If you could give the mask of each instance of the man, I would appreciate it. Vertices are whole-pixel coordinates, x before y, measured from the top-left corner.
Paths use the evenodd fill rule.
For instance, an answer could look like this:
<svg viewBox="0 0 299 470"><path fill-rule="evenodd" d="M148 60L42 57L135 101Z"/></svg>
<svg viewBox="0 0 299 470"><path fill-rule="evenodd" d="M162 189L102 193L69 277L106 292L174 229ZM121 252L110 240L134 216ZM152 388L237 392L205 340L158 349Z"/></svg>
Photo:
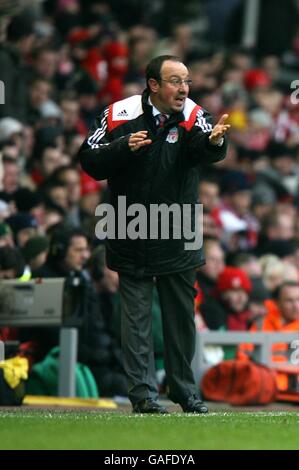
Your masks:
<svg viewBox="0 0 299 470"><path fill-rule="evenodd" d="M25 265L24 260L20 251L16 248L8 246L4 246L0 248L0 279L13 279L20 278L24 271Z"/></svg>
<svg viewBox="0 0 299 470"><path fill-rule="evenodd" d="M42 277L63 277L74 274L79 273L84 271L84 267L90 256L90 252L87 238L85 234L82 230L75 228L61 226L61 228L57 229L52 235L50 243L50 247L48 257L46 262L35 275Z"/></svg>
<svg viewBox="0 0 299 470"><path fill-rule="evenodd" d="M219 303L213 296L219 276L223 271L225 267L225 255L220 243L217 239L208 239L204 241L205 261L205 265L198 270L196 274L197 282L195 286L197 290L197 296L195 301L198 311L204 322L205 326L212 330L216 330L223 327L226 323L226 318L225 311Z"/></svg>
<svg viewBox="0 0 299 470"><path fill-rule="evenodd" d="M0 105L0 119L8 116L23 122L26 120L27 96L27 74L24 62L25 57L31 53L35 36L33 21L25 14L21 14L12 18L7 28L6 35L7 41L0 43L0 60L1 80L5 86L5 103Z"/></svg>
<svg viewBox="0 0 299 470"><path fill-rule="evenodd" d="M85 268L90 257L88 239L81 229L62 226L53 233L50 243L48 258L44 266L33 272L34 277L44 277L48 278L65 277L70 290L67 300L68 309L75 310L77 317L83 319L82 324L79 328L78 360L89 367L98 386L101 396L108 396L125 395L127 386L120 355L106 324L104 314L89 274ZM54 327L45 329L31 328L21 336L24 341L35 341L40 345L36 355L41 359L54 347L59 344L59 328Z"/></svg>
<svg viewBox="0 0 299 470"><path fill-rule="evenodd" d="M68 205L66 221L69 225L76 227L80 227L81 221L79 205L81 197L80 176L79 172L76 167L70 165L66 165L58 168L53 174L53 179L58 181L62 183L66 186L67 190L68 200Z"/></svg>
<svg viewBox="0 0 299 470"><path fill-rule="evenodd" d="M288 281L281 284L274 293L274 300L266 299L264 303L266 310L266 314L258 318L249 330L253 332L259 331L266 332L284 332L289 333L294 332L298 332L299 328L299 283L292 281ZM272 347L272 362L277 363L277 384L280 392L297 392L298 390L296 383L299 379L296 368L295 367L294 374L296 377L296 381L289 382L287 370L283 366L289 366L291 361L291 357L294 352L289 343L275 343ZM243 344L239 346L238 354L238 358L247 360L248 358L256 359L254 345L250 344ZM295 385L295 391L293 388Z"/></svg>
<svg viewBox="0 0 299 470"><path fill-rule="evenodd" d="M291 281L286 281L279 286L274 293L274 301L269 299L265 301L266 310L267 312L265 316L261 318L252 326L251 331L268 331L266 332L297 331L299 328L299 286L297 282ZM277 344L278 350L284 350L286 345L280 347ZM288 355L286 349L284 361L287 360ZM274 362L279 359L273 358ZM285 353L281 353L282 357Z"/></svg>
<svg viewBox="0 0 299 470"><path fill-rule="evenodd" d="M38 234L38 226L36 218L32 215L31 215L26 212L20 212L12 215L6 219L5 218L5 223L9 226L13 233L15 245L21 248L25 245L30 238Z"/></svg>
<svg viewBox="0 0 299 470"><path fill-rule="evenodd" d="M225 122L227 116L223 116L213 129L207 113L187 97L190 83L188 70L178 57L160 56L150 61L146 71L147 87L142 96L136 95L114 104L105 109L90 134L81 147L79 154L82 167L91 176L98 180L107 179L111 192L111 201L118 215L118 196L125 195L127 204L139 203L148 208L152 204L188 203L194 205L197 201L198 183L201 163L212 163L224 158L226 147L224 136L229 127ZM122 314L122 344L126 371L129 383L129 396L135 413L167 413L166 409L156 402L158 393L155 381L154 362L151 329L151 307L154 277L156 281L162 310L165 351L165 367L169 389L169 397L175 402L180 404L185 412L206 413L208 409L199 398L190 365L194 354L195 335L194 316L194 294L195 268L204 263L202 250L184 250L184 239L140 238L135 240L118 238L107 240L107 263L109 268L119 273Z"/></svg>
<svg viewBox="0 0 299 470"><path fill-rule="evenodd" d="M225 268L219 276L216 285L215 294L224 310L226 315L226 322L225 326L228 331L245 331L248 329L251 318L251 312L248 310L249 296L252 290L252 284L246 272L241 269L230 266L226 266Z"/></svg>

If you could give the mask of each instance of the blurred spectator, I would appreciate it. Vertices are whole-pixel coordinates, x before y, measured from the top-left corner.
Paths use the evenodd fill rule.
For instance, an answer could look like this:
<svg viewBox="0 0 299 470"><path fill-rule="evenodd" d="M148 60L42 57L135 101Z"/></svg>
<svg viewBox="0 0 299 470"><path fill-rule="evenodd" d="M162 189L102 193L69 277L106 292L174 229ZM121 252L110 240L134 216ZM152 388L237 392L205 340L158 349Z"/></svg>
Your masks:
<svg viewBox="0 0 299 470"><path fill-rule="evenodd" d="M282 283L290 281L295 282L299 282L298 271L295 265L290 263L281 261L276 255L269 254L261 257L259 261L262 269L262 277L265 285L272 295L275 291Z"/></svg>
<svg viewBox="0 0 299 470"><path fill-rule="evenodd" d="M53 49L46 47L42 47L34 51L33 57L32 68L32 72L38 77L46 80L51 82L55 77L57 71L58 65L58 56L57 52Z"/></svg>
<svg viewBox="0 0 299 470"><path fill-rule="evenodd" d="M20 181L20 172L21 170L18 162L13 158L8 157L3 160L3 171L2 190L0 193L0 198L9 203L13 198L14 192L18 189Z"/></svg>
<svg viewBox="0 0 299 470"><path fill-rule="evenodd" d="M0 222L0 248L5 247L14 247L14 243L13 234L11 230L9 225L3 222Z"/></svg>
<svg viewBox="0 0 299 470"><path fill-rule="evenodd" d="M196 276L197 281L195 286L197 291L195 302L195 309L197 317L197 324L200 320L201 325L213 330L221 328L226 322L226 317L224 309L218 303L213 296L219 275L222 273L225 267L224 256L224 252L218 240L214 239L207 239L204 243L205 257L206 261L205 265L198 269Z"/></svg>
<svg viewBox="0 0 299 470"><path fill-rule="evenodd" d="M203 207L205 211L212 214L219 208L220 202L220 189L218 181L212 177L205 177L200 180L199 189L199 200Z"/></svg>
<svg viewBox="0 0 299 470"><path fill-rule="evenodd" d="M4 201L0 199L0 222L1 222L5 219L10 215L10 209L8 204Z"/></svg>
<svg viewBox="0 0 299 470"><path fill-rule="evenodd" d="M123 85L124 79L128 69L128 48L126 44L120 42L114 41L108 41L103 47L103 55L107 62L108 72L109 79L104 87L100 92L99 97L102 103L105 104L115 102L123 98Z"/></svg>
<svg viewBox="0 0 299 470"><path fill-rule="evenodd" d="M251 313L251 318L250 322L253 323L257 321L261 321L267 313L266 301L270 300L271 296L270 292L266 288L261 278L256 277L251 279L252 286L252 290L250 294L249 303L249 309Z"/></svg>
<svg viewBox="0 0 299 470"><path fill-rule="evenodd" d="M212 239L208 239L204 242L205 258L205 264L198 270L197 275L197 279L199 283L201 289L207 296L211 294L215 287L217 281L220 274L224 269L225 265L225 255L223 250L218 240Z"/></svg>
<svg viewBox="0 0 299 470"><path fill-rule="evenodd" d="M75 85L78 96L80 107L80 115L86 127L89 128L92 126L98 114L99 110L97 98L97 87L95 81L90 77L86 74L87 75L82 76Z"/></svg>
<svg viewBox="0 0 299 470"><path fill-rule="evenodd" d="M65 227L61 227L54 232L50 242L48 258L45 264L33 273L38 277L66 277L70 279L77 277L77 284L81 286L80 293L80 309L79 316L85 320L79 330L78 360L89 366L97 382L101 396L126 395L126 382L118 349L112 339L107 329L101 307L85 266L90 256L88 241L83 231L79 229L72 229ZM46 331L32 328L25 333L31 341L36 339L43 355L59 343L59 328L51 328Z"/></svg>
<svg viewBox="0 0 299 470"><path fill-rule="evenodd" d="M252 279L253 278L257 278L261 277L262 273L262 269L258 259L254 254L250 253L243 252L239 252L234 255L232 261L232 266L239 268L246 272L248 276Z"/></svg>
<svg viewBox="0 0 299 470"><path fill-rule="evenodd" d="M49 243L46 237L40 236L34 236L29 238L27 242L23 245L22 250L21 249L25 261L31 272L35 271L45 264L48 253L49 247Z"/></svg>
<svg viewBox="0 0 299 470"><path fill-rule="evenodd" d="M49 145L43 149L41 154L39 158L35 160L35 169L32 173L32 178L35 183L38 184L42 183L45 179L49 178L54 172L57 169L62 166L66 165L70 163L70 157L62 153L58 147Z"/></svg>
<svg viewBox="0 0 299 470"><path fill-rule="evenodd" d="M80 175L78 171L75 167L71 166L63 166L53 173L53 177L65 184L67 188L68 200L68 214L66 220L66 222L76 227L80 227L80 215L79 204L81 197L81 192Z"/></svg>
<svg viewBox="0 0 299 470"><path fill-rule="evenodd" d="M14 235L14 239L16 246L22 248L31 237L37 234L38 227L36 219L33 216L26 213L17 213L4 220L10 227Z"/></svg>
<svg viewBox="0 0 299 470"><path fill-rule="evenodd" d="M281 332L287 332L298 331L299 325L299 286L298 282L283 282L277 289L275 293L275 300L265 300L266 314L258 319L252 326L250 331ZM293 351L289 348L289 344L281 343L273 344L272 355L272 361L282 363L289 361L290 355ZM239 357L244 359L244 354L254 359L254 346L250 344L241 345L239 349Z"/></svg>
<svg viewBox="0 0 299 470"><path fill-rule="evenodd" d="M13 118L9 117L5 117L5 118L0 119L0 145L2 146L6 144L14 145L18 146L19 145L20 135L23 131L23 127L22 123Z"/></svg>
<svg viewBox="0 0 299 470"><path fill-rule="evenodd" d="M255 247L258 228L257 222L254 218L250 211L252 195L252 184L247 176L243 172L237 171L229 171L223 175L222 185L224 196L224 201L223 208L220 210L219 217L225 233L225 242L229 251L237 251L241 249L246 250Z"/></svg>
<svg viewBox="0 0 299 470"><path fill-rule="evenodd" d="M87 129L83 122L80 120L80 116L79 111L80 109L78 101L75 97L70 97L66 96L61 99L60 105L62 112L62 116L64 131L65 135L79 134L86 135Z"/></svg>
<svg viewBox="0 0 299 470"><path fill-rule="evenodd" d="M50 178L45 181L41 188L44 200L47 206L55 207L56 206L60 207L63 211L67 211L69 206L68 201L68 196L67 189L66 185L62 182L50 177Z"/></svg>
<svg viewBox="0 0 299 470"><path fill-rule="evenodd" d="M286 246L295 236L295 223L294 216L286 211L281 212L275 208L268 214L263 218L262 223L261 229L257 246L255 251L259 256L264 254L275 253L275 249L277 249L277 244L284 242Z"/></svg>
<svg viewBox="0 0 299 470"><path fill-rule="evenodd" d="M43 78L36 78L30 83L28 104L27 113L27 122L31 125L35 125L44 117L45 111L43 107L47 102L48 104L51 95L52 87L49 81Z"/></svg>
<svg viewBox="0 0 299 470"><path fill-rule="evenodd" d="M292 323L299 320L299 286L298 282L285 282L278 288L275 294L275 298L279 312L279 318L277 318L278 322L280 321L281 325L288 325L288 330L292 330ZM295 330L297 330L298 326L293 325Z"/></svg>
<svg viewBox="0 0 299 470"><path fill-rule="evenodd" d="M242 269L227 266L220 275L217 281L215 293L226 313L226 329L232 331L243 331L247 330L252 319L252 313L248 310L249 296L252 289L252 284L247 274Z"/></svg>
<svg viewBox="0 0 299 470"><path fill-rule="evenodd" d="M94 216L96 208L100 202L100 190L101 186L99 182L96 181L85 173L82 172L80 176L81 186L81 190L80 209L87 215Z"/></svg>
<svg viewBox="0 0 299 470"><path fill-rule="evenodd" d="M26 116L26 108L27 86L24 61L25 61L32 48L34 37L34 26L32 20L24 14L21 14L12 18L7 28L7 43L0 43L0 61L1 79L5 85L5 103L0 105L0 118L5 117L10 117L25 122Z"/></svg>
<svg viewBox="0 0 299 470"><path fill-rule="evenodd" d="M252 212L260 225L266 216L272 212L273 207L277 200L275 193L273 189L262 184L256 184L252 196Z"/></svg>
<svg viewBox="0 0 299 470"><path fill-rule="evenodd" d="M19 250L15 248L8 246L2 246L0 249L0 279L13 279L20 278L24 272L25 264L24 260Z"/></svg>
<svg viewBox="0 0 299 470"><path fill-rule="evenodd" d="M44 206L43 202L39 193L30 189L25 187L21 187L14 192L13 198L17 212L26 213L33 216L36 220L38 225L42 227L44 223Z"/></svg>

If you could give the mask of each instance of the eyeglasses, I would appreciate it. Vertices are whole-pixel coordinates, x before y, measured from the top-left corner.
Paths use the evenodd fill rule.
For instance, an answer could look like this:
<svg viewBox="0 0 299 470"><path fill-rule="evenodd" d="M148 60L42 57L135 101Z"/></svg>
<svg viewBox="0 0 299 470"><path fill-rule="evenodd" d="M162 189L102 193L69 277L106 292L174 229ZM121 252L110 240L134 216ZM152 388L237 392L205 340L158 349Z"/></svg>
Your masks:
<svg viewBox="0 0 299 470"><path fill-rule="evenodd" d="M177 88L181 87L183 84L189 86L193 85L192 84L192 80L191 79L187 79L183 80L178 78L174 78L169 80L161 79L159 80L162 81L169 83L173 86Z"/></svg>

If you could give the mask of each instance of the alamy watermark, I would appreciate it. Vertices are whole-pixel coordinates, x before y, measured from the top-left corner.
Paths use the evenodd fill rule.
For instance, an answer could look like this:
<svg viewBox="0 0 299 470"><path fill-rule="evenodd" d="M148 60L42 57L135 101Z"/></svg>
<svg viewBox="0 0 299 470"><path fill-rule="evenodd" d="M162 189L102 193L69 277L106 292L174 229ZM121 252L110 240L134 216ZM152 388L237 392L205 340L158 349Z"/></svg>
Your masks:
<svg viewBox="0 0 299 470"><path fill-rule="evenodd" d="M0 362L3 361L4 361L5 357L5 347L4 342L0 341Z"/></svg>
<svg viewBox="0 0 299 470"><path fill-rule="evenodd" d="M201 248L203 243L203 208L202 204L181 204L175 203L168 205L164 203L158 204L150 204L146 206L142 204L136 203L127 206L126 196L118 196L117 205L117 210L110 204L101 204L96 208L95 215L101 218L97 223L95 227L95 233L97 238L101 240L108 239L127 239L134 240L138 239L165 240L184 240L184 250L197 250Z"/></svg>
<svg viewBox="0 0 299 470"><path fill-rule="evenodd" d="M0 80L0 104L5 104L5 86L4 82Z"/></svg>
<svg viewBox="0 0 299 470"><path fill-rule="evenodd" d="M290 88L294 90L291 94L290 99L291 103L295 105L297 105L299 102L299 80L293 80L291 83Z"/></svg>
<svg viewBox="0 0 299 470"><path fill-rule="evenodd" d="M299 339L297 340L293 340L290 345L290 348L294 350L290 356L290 361L292 365L299 365Z"/></svg>

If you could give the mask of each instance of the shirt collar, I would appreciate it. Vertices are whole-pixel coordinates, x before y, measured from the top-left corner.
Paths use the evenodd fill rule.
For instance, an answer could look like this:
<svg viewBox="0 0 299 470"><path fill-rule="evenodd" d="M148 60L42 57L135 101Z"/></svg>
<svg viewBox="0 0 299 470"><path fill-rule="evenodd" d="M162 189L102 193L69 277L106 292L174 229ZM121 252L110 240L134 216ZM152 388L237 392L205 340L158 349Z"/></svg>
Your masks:
<svg viewBox="0 0 299 470"><path fill-rule="evenodd" d="M153 104L149 95L148 99L148 103L151 107L152 105L152 112L154 117L155 117L160 114L164 114L166 113L161 113ZM167 118L169 118L169 115L166 114Z"/></svg>

